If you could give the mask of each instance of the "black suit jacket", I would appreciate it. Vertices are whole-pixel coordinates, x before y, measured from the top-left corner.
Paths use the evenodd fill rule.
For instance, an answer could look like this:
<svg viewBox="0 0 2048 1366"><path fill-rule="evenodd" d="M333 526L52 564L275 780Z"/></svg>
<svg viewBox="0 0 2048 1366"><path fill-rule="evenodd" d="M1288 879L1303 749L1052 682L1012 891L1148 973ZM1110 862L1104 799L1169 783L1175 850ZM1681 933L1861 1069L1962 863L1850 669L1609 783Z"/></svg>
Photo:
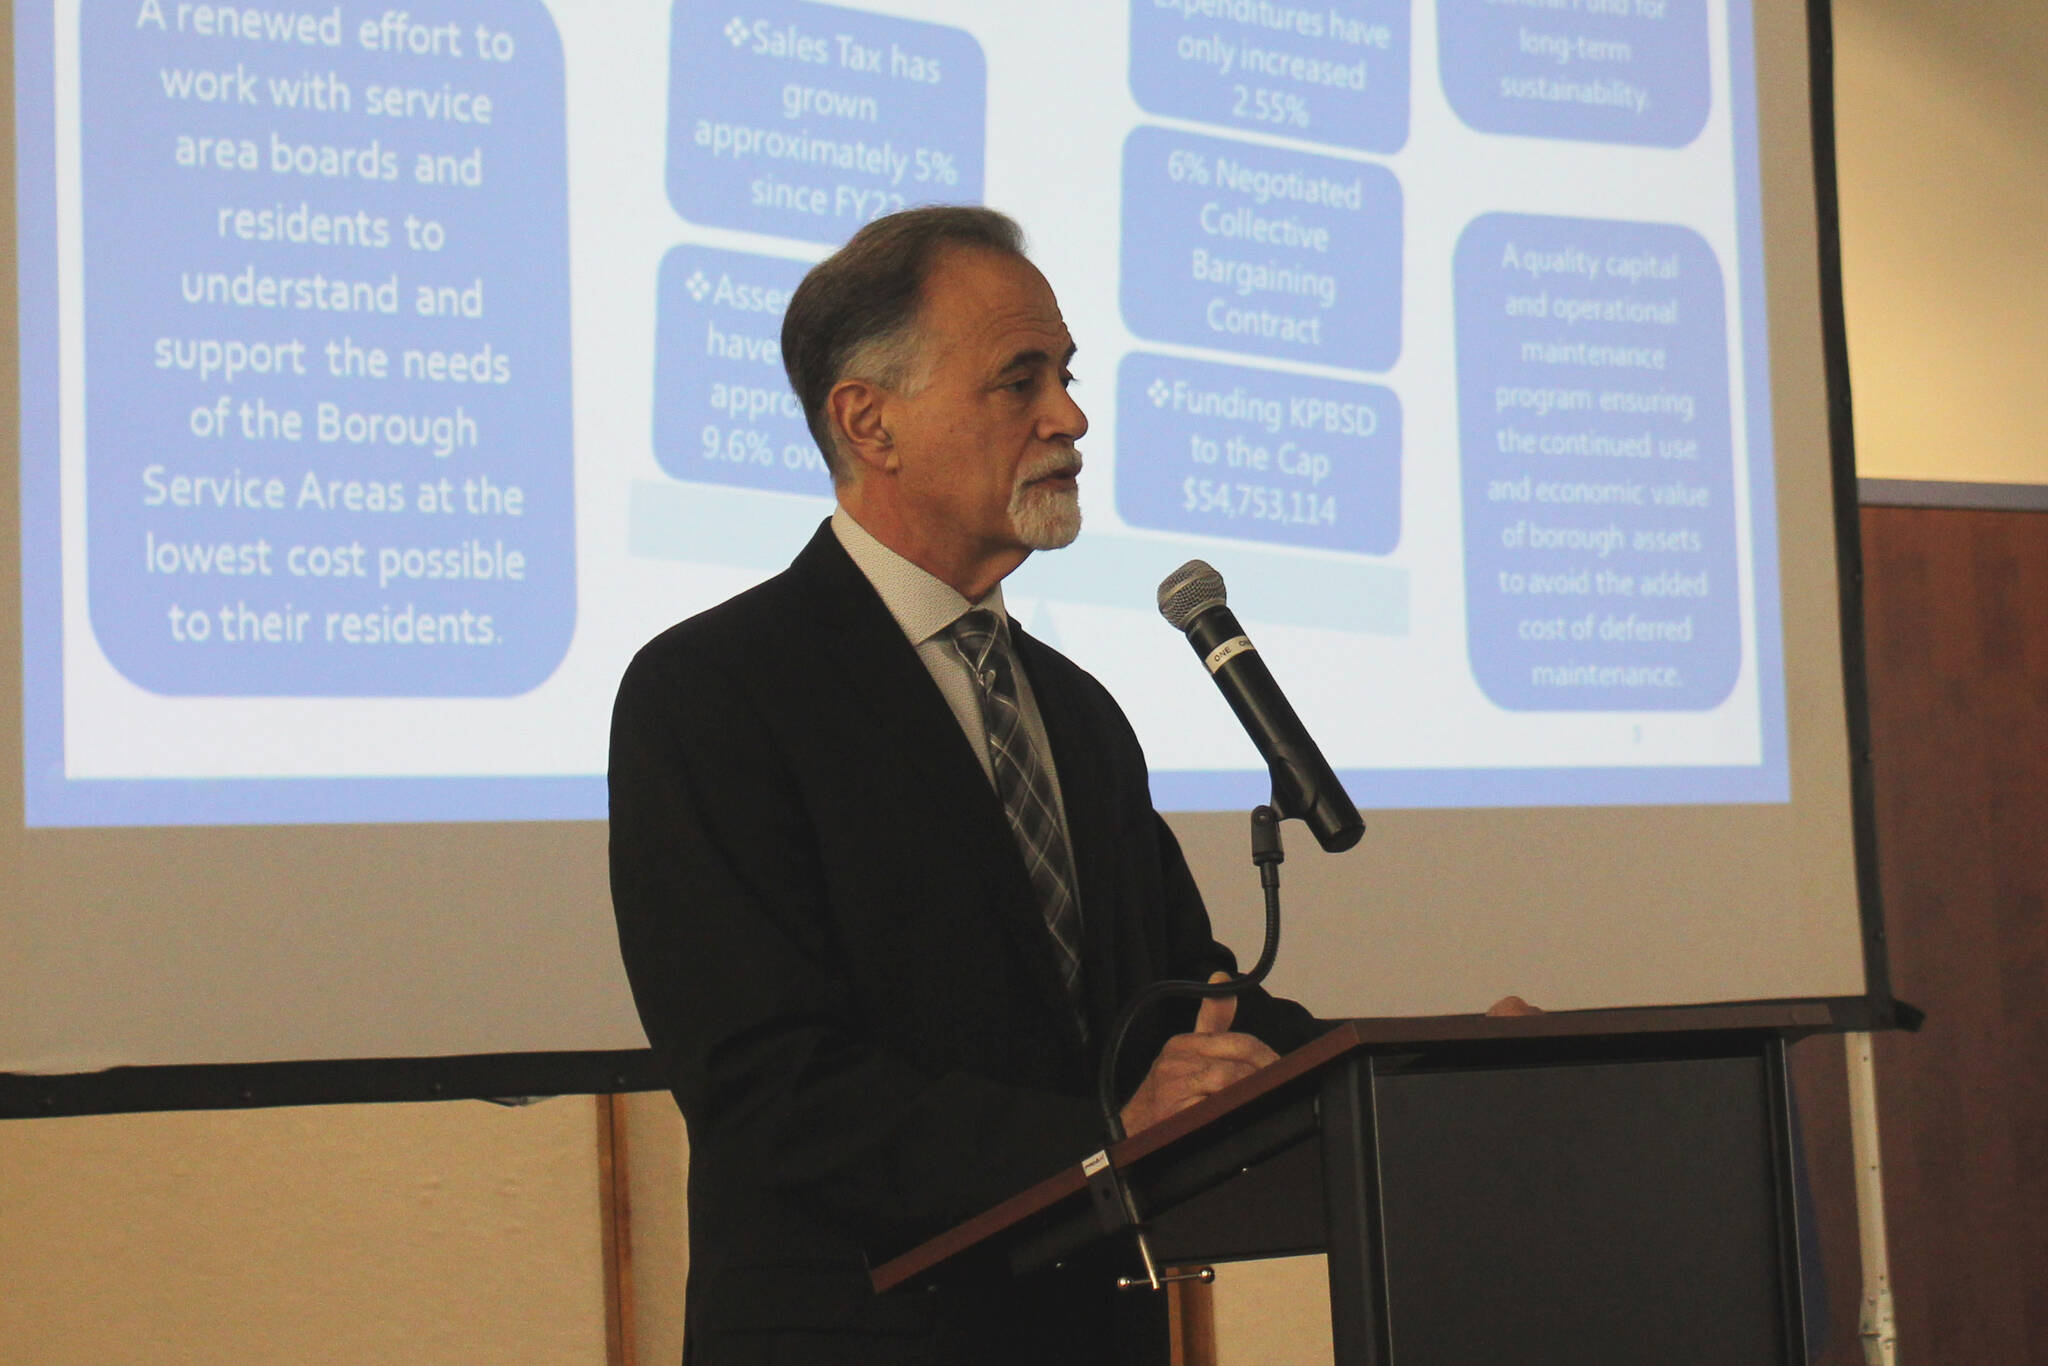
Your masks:
<svg viewBox="0 0 2048 1366"><path fill-rule="evenodd" d="M686 1119L690 1136L690 1360L915 1360L1126 1359L1155 1347L1151 1308L1115 1309L1100 1268L1076 1268L1020 1284L999 1276L878 1298L867 1287L866 1268L1077 1160L1103 1142L1091 1095L1095 1057L1066 1007L1054 951L999 800L922 662L826 524L787 572L664 633L639 652L620 687L611 745L611 870L622 951L643 1023ZM1173 836L1151 808L1142 753L1120 709L1087 673L1018 629L1012 639L1044 716L1068 816L1079 888L1090 1037L1100 1043L1120 1005L1149 981L1229 968ZM1256 993L1240 1004L1239 1024L1285 1049L1311 1032L1305 1011ZM1165 1011L1127 1051L1126 1092L1187 1014Z"/></svg>

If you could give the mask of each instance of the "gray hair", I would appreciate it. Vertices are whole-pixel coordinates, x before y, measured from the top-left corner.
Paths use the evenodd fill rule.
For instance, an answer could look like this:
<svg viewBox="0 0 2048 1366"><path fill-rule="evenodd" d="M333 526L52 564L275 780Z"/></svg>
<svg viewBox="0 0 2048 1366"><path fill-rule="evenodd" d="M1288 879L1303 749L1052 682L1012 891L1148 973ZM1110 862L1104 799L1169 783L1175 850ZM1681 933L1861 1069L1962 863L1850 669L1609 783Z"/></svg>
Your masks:
<svg viewBox="0 0 2048 1366"><path fill-rule="evenodd" d="M846 483L852 473L838 443L826 406L829 393L843 379L854 378L912 392L922 385L923 340L918 325L925 283L943 249L961 245L1023 258L1023 234L1016 222L998 211L978 206L932 205L908 210L874 220L808 273L793 294L782 323L781 350L787 376L835 483Z"/></svg>

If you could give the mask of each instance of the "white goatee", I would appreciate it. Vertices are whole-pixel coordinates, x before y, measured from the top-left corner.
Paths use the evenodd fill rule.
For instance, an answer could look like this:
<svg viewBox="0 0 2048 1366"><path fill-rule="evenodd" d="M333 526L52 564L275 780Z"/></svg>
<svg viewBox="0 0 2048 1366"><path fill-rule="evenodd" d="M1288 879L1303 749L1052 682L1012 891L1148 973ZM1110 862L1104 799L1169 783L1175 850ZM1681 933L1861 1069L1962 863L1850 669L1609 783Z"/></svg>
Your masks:
<svg viewBox="0 0 2048 1366"><path fill-rule="evenodd" d="M1020 471L1008 507L1008 514L1018 539L1031 550L1051 550L1065 547L1077 539L1082 523L1078 489L1059 489L1033 484L1037 480L1058 472L1078 473L1081 467L1078 451L1039 461Z"/></svg>

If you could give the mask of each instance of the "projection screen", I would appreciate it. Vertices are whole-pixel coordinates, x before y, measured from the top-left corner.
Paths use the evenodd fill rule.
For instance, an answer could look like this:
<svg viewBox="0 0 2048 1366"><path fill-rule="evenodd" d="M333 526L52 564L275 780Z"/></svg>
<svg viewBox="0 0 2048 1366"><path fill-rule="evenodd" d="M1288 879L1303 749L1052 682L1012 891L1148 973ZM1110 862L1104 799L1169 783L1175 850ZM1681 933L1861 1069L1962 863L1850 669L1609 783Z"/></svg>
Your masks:
<svg viewBox="0 0 2048 1366"><path fill-rule="evenodd" d="M644 1046L615 956L604 871L604 758L612 689L640 642L785 565L831 507L830 485L779 370L779 314L804 270L871 217L919 202L987 203L1017 216L1078 340L1086 528L1074 548L1035 556L1005 586L1012 614L1100 677L1128 710L1223 936L1250 958L1259 926L1243 813L1268 795L1258 757L1151 594L1182 560L1202 556L1370 822L1358 849L1329 857L1294 835L1277 985L1327 1016L1462 1012L1514 991L1550 1009L1806 997L1888 1006L1852 743L1861 678L1837 532L1847 429L1830 430L1827 361L1839 338L1825 88L1811 89L1806 14L1742 0L1051 0L1024 7L947 0L449 4L25 0L14 7L18 404L18 554L19 650L8 649L7 906L0 1072L514 1056L534 1091Z"/></svg>

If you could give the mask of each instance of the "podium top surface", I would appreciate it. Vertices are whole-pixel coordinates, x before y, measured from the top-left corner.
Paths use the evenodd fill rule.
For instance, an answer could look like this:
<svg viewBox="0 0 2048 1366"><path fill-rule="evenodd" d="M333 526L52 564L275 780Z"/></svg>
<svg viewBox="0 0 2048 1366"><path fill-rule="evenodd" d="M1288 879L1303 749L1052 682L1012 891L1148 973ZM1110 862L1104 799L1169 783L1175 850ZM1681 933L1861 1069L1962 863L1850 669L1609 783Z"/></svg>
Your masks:
<svg viewBox="0 0 2048 1366"><path fill-rule="evenodd" d="M1794 1001L1554 1012L1508 1017L1469 1015L1347 1020L1257 1073L1108 1149L1111 1160L1121 1171L1356 1052L1379 1054L1489 1047L1540 1053L1544 1046L1659 1036L1758 1034L1800 1035L1834 1028L1833 1012L1822 1002ZM877 1293L894 1289L1068 1200L1081 1197L1089 1182L1078 1158L1072 1165L873 1269L871 1279Z"/></svg>

